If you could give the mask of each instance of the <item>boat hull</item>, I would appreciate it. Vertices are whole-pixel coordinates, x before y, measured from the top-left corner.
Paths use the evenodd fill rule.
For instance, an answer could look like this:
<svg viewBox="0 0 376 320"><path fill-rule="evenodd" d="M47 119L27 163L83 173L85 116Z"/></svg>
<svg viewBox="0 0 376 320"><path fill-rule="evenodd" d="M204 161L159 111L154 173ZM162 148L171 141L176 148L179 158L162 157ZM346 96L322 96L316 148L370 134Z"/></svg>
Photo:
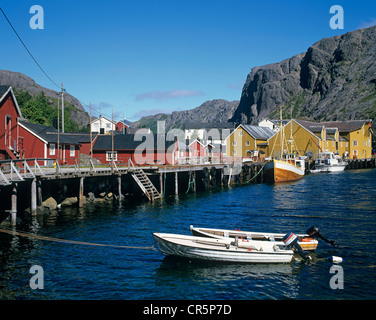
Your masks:
<svg viewBox="0 0 376 320"><path fill-rule="evenodd" d="M286 161L273 160L265 164L264 170L265 174L265 180L272 183L276 183L292 181L296 181L303 178L305 173L304 170Z"/></svg>
<svg viewBox="0 0 376 320"><path fill-rule="evenodd" d="M345 170L346 166L347 165L323 165L318 167L320 173L321 172L341 172Z"/></svg>
<svg viewBox="0 0 376 320"><path fill-rule="evenodd" d="M230 244L232 242L218 239L212 239L201 237L187 236L168 234L154 233L153 235L156 243L160 251L167 256L174 256L192 259L196 259L208 261L242 263L290 263L293 257L293 250L284 250L272 252L266 251L256 251L243 246L236 247ZM218 242L209 241L207 240L215 240Z"/></svg>
<svg viewBox="0 0 376 320"><path fill-rule="evenodd" d="M223 237L235 238L236 237L247 239L255 239L265 241L275 241L276 243L283 244L282 239L285 234L275 233L268 233L256 232L244 231L230 230L207 228L196 228L192 226L190 228L193 236L208 237L217 238L219 239ZM298 243L304 251L316 251L318 244L318 240L311 238L306 234L297 234L299 239Z"/></svg>

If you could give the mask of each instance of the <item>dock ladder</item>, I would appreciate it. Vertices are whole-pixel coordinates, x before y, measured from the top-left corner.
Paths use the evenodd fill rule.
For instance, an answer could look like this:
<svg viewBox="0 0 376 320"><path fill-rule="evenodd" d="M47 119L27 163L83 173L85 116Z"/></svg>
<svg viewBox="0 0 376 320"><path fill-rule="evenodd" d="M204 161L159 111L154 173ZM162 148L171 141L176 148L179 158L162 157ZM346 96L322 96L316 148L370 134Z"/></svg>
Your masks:
<svg viewBox="0 0 376 320"><path fill-rule="evenodd" d="M153 201L157 199L162 199L161 195L150 180L146 174L141 168L137 167L134 166L132 162L131 163L133 170L132 174L131 174L133 178L150 201Z"/></svg>

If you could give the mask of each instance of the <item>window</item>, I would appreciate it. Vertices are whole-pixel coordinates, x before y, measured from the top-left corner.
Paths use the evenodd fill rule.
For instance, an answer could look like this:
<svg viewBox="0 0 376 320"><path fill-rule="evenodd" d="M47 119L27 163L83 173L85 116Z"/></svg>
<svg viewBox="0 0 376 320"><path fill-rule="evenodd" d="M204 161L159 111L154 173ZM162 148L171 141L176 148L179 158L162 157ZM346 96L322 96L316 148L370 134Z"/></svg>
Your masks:
<svg viewBox="0 0 376 320"><path fill-rule="evenodd" d="M250 141L246 141L245 145L248 146L250 146Z"/></svg>
<svg viewBox="0 0 376 320"><path fill-rule="evenodd" d="M234 146L238 145L236 143L236 141L233 141L232 145Z"/></svg>
<svg viewBox="0 0 376 320"><path fill-rule="evenodd" d="M348 147L348 142L346 142L346 147Z"/></svg>
<svg viewBox="0 0 376 320"><path fill-rule="evenodd" d="M107 151L106 154L106 161L111 161L112 159L112 151ZM114 151L113 154L113 160L116 161L117 161L117 151Z"/></svg>
<svg viewBox="0 0 376 320"><path fill-rule="evenodd" d="M358 146L358 141L356 140L353 141L353 145L354 147Z"/></svg>
<svg viewBox="0 0 376 320"><path fill-rule="evenodd" d="M243 136L243 131L239 131L239 136Z"/></svg>
<svg viewBox="0 0 376 320"><path fill-rule="evenodd" d="M236 155L237 151L236 153L236 150L233 150L233 155Z"/></svg>
<svg viewBox="0 0 376 320"><path fill-rule="evenodd" d="M75 147L76 146L72 145L70 147L70 157L75 157Z"/></svg>
<svg viewBox="0 0 376 320"><path fill-rule="evenodd" d="M56 148L55 144L50 144L50 155L55 155L56 151L55 152Z"/></svg>

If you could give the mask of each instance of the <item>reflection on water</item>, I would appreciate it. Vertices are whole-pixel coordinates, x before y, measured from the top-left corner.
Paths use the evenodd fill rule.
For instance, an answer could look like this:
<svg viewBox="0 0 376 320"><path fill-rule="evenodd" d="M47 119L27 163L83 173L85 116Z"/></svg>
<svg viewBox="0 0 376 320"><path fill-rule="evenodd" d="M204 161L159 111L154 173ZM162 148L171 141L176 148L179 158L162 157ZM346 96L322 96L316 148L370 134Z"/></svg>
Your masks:
<svg viewBox="0 0 376 320"><path fill-rule="evenodd" d="M224 264L167 258L157 251L137 250L82 246L48 242L8 235L0 233L0 297L4 299L215 299L374 299L376 257L374 232L376 225L375 213L376 188L375 184L376 170L359 170L337 174L309 175L298 182L274 185L260 184L212 190L208 192L168 197L162 201L143 203L127 199L119 205L106 203L90 204L83 209L69 208L46 215L26 219L16 228L24 231L57 238L97 243L138 246L153 246L152 232L165 232L190 234L189 226L222 228L285 233L289 232L302 233L315 224L327 238L338 241L340 246L336 249L321 241L313 261L273 265ZM341 264L345 273L345 290L332 290L329 285L331 264L326 258L332 255L341 256L345 261ZM34 291L29 288L30 267L35 264L41 265L45 272L45 290Z"/></svg>
<svg viewBox="0 0 376 320"><path fill-rule="evenodd" d="M222 299L227 298L228 293L232 291L232 298L237 299L246 299L251 294L258 298L275 299L285 297L292 299L296 297L298 284L296 278L293 277L293 269L292 264L239 264L208 262L204 262L195 260L188 261L180 258L166 257L157 270L157 276L155 282L155 286L159 288L166 286L166 279L171 279L175 284L177 276L181 282L189 284L191 282L195 283L196 297L191 298L198 298L202 294L201 290L207 290L206 286L210 286L213 291L220 293L211 298L218 299ZM273 293L262 289L275 286ZM184 298L189 298L186 293L182 292ZM277 286L284 289L278 291Z"/></svg>

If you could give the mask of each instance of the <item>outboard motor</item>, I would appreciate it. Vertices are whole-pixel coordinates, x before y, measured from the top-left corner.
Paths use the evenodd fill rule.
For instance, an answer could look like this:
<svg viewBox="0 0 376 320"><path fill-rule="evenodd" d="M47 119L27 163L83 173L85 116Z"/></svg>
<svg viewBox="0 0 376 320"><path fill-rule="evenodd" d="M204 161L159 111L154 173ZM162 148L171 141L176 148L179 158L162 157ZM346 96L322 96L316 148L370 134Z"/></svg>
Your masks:
<svg viewBox="0 0 376 320"><path fill-rule="evenodd" d="M319 230L316 226L312 226L306 231L309 236L313 238L319 238L330 244L335 247L338 247L338 243L335 241L326 239L324 236L322 236Z"/></svg>
<svg viewBox="0 0 376 320"><path fill-rule="evenodd" d="M293 233L289 232L291 233L286 234L282 239L284 243L288 246L292 246L299 254L302 258L306 260L311 259L307 252L304 251L298 243L298 236L297 236Z"/></svg>

